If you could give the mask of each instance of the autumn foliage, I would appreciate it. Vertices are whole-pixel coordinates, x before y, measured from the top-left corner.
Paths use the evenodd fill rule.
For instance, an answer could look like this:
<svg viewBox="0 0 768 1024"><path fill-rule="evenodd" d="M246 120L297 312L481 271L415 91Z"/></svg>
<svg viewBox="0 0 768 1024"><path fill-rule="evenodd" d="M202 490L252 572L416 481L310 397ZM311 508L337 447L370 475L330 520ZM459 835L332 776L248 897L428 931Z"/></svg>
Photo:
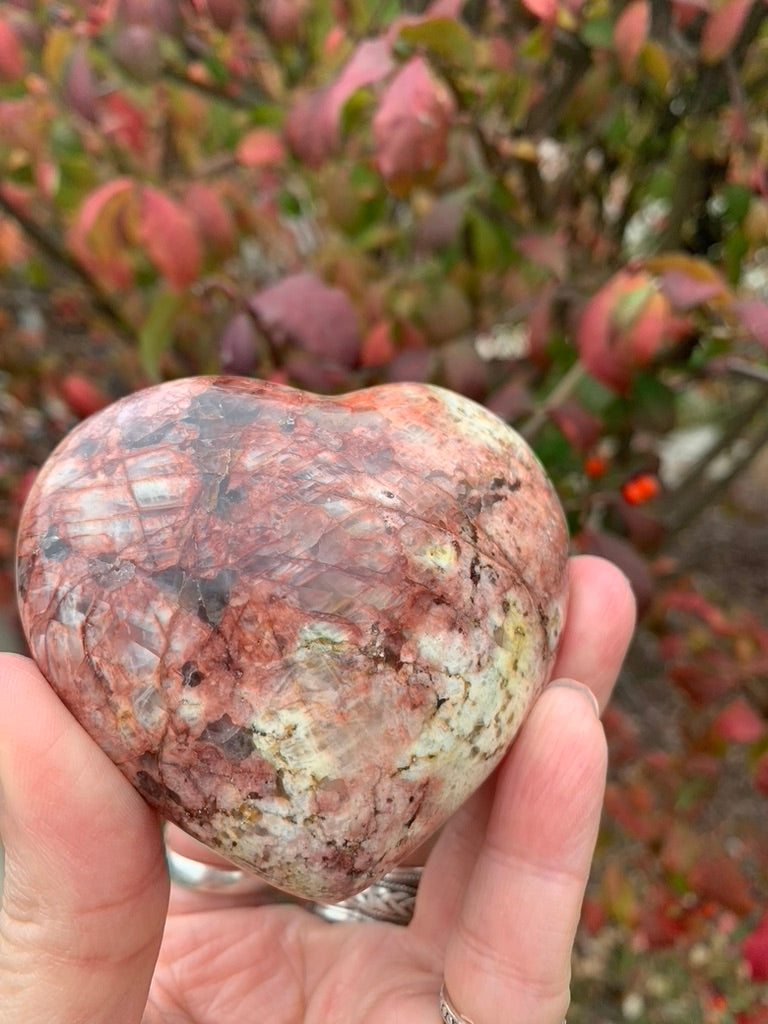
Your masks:
<svg viewBox="0 0 768 1024"><path fill-rule="evenodd" d="M669 540L715 498L768 439L768 4L763 0L446 0L374 3L369 0L167 0L8 0L0 9L0 554L0 601L11 603L13 528L31 475L64 430L118 396L160 379L213 371L251 375L328 393L410 378L443 384L485 403L529 437L559 488L577 549L616 560L632 580L678 725L663 744L618 707L607 722L615 759L599 873L585 913L582 993L594 1012L574 1010L568 1020L760 1024L768 1015L767 857L759 831L742 822L737 842L707 825L707 809L734 771L766 815L768 788L768 634L758 615L727 609L672 572ZM686 984L657 998L645 986L648 954L676 957ZM670 453L682 430L705 426L711 445L681 465ZM589 979L589 954L600 947L615 980Z"/></svg>

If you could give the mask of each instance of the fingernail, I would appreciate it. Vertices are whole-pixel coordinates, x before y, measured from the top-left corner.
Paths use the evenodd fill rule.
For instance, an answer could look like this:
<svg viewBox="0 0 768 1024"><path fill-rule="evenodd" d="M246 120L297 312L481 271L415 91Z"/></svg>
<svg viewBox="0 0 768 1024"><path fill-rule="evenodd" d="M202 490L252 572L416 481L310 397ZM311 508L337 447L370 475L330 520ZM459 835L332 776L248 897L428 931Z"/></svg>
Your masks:
<svg viewBox="0 0 768 1024"><path fill-rule="evenodd" d="M569 689L582 695L589 703L596 716L600 718L600 708L597 699L591 689L583 684L574 680L566 679L559 679L550 683L548 688L558 688Z"/></svg>

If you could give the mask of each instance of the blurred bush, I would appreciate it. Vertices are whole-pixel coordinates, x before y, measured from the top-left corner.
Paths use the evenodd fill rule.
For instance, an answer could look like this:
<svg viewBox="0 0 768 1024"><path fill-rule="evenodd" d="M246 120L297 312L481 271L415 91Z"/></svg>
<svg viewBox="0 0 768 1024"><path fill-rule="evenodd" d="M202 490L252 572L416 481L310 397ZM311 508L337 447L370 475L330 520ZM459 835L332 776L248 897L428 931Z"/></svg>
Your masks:
<svg viewBox="0 0 768 1024"><path fill-rule="evenodd" d="M528 436L553 477L569 517L575 549L611 557L628 573L669 667L669 683L695 711L696 728L680 735L680 762L640 764L636 789L612 799L618 822L650 857L666 850L650 904L606 876L599 921L654 932L647 944L675 945L703 903L733 916L731 950L754 920L756 887L768 885L767 864L732 855L739 882L717 884L732 868L697 870L706 850L667 850L677 806L658 779L702 781L738 747L759 791L767 789L766 632L757 620L719 621L703 595L686 595L668 577L664 547L768 441L768 5L762 0L436 0L432 3L358 0L101 0L55 3L6 0L0 13L0 555L0 601L11 602L12 531L34 469L72 423L142 385L180 375L223 372L251 375L328 393L410 378L446 385L488 405ZM738 1017L702 996L685 1020L758 1022L751 988ZM734 961L765 973L765 924ZM660 801L656 826L643 833L643 786ZM706 442L693 450L678 443L695 428Z"/></svg>

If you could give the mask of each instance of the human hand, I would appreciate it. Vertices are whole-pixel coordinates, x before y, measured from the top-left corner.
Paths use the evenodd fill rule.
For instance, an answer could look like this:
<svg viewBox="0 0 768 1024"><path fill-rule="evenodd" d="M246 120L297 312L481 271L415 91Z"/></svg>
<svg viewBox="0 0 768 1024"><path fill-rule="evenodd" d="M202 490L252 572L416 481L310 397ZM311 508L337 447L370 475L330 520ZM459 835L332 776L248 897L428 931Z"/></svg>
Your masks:
<svg viewBox="0 0 768 1024"><path fill-rule="evenodd" d="M632 633L635 606L624 577L605 561L582 556L571 561L571 606L553 679L530 714L513 747L493 776L444 827L425 868L411 925L327 924L301 907L286 902L257 906L190 893L176 895L171 904L161 835L156 815L76 722L28 659L0 656L0 831L6 852L3 904L0 913L0 1024L327 1024L439 1024L437 994L443 978L457 1008L476 1024L559 1024L567 1010L571 950L600 816L605 774L605 742L586 685L605 706Z"/></svg>

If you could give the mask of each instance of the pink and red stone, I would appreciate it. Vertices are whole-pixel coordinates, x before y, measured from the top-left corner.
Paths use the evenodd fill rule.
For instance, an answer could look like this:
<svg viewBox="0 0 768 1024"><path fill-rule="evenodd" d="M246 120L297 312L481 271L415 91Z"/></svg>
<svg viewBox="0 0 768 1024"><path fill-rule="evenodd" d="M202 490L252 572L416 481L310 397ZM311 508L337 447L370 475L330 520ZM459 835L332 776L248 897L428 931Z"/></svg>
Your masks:
<svg viewBox="0 0 768 1024"><path fill-rule="evenodd" d="M394 384L331 399L239 378L196 378L160 385L124 399L81 424L65 439L39 474L24 510L18 542L18 588L23 625L38 666L78 719L152 805L195 837L280 888L311 899L338 900L362 889L416 849L496 767L551 668L565 610L567 536L558 500L537 461L513 430L469 400L427 385Z"/></svg>

